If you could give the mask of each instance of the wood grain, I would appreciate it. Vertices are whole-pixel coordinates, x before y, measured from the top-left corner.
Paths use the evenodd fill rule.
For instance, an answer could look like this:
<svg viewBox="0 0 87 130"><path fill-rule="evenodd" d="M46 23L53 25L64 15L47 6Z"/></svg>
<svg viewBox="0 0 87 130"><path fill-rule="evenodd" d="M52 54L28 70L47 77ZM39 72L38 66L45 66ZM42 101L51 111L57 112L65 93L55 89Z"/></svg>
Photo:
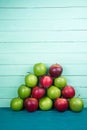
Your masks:
<svg viewBox="0 0 87 130"><path fill-rule="evenodd" d="M60 0L62 1L54 0L38 0L34 1L30 0L0 0L0 90L1 94L0 95L0 107L9 107L11 98L17 96L17 90L20 85L24 83L24 79L25 75L29 72L33 72L33 66L35 63L42 62L46 64L48 69L51 64L58 63L62 65L64 70L62 75L66 77L68 84L73 85L75 88L77 93L76 97L80 94L81 99L82 97L87 108L87 93L86 95L87 87L87 32L87 0L72 0L74 1L66 0Z"/></svg>

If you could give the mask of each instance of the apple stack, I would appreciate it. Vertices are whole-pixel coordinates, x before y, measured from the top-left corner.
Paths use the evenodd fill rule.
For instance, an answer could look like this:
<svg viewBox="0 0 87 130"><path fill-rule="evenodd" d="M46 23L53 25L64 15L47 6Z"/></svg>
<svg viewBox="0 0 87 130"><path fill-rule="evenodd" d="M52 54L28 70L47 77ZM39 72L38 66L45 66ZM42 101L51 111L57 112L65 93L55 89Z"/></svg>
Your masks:
<svg viewBox="0 0 87 130"><path fill-rule="evenodd" d="M12 110L18 111L23 109L24 107L27 111L32 112L33 112L37 110L38 109L46 111L51 109L55 109L58 111L62 112L67 110L71 110L75 112L79 112L83 109L84 105L82 99L75 97L75 90L73 86L67 84L67 81L65 77L61 75L63 71L63 69L61 65L59 64L54 64L47 68L45 64L41 63L36 63L33 67L33 73L29 73L29 74L25 76L25 84L20 86L18 89L18 97L12 99L10 103L10 108L11 106Z"/></svg>

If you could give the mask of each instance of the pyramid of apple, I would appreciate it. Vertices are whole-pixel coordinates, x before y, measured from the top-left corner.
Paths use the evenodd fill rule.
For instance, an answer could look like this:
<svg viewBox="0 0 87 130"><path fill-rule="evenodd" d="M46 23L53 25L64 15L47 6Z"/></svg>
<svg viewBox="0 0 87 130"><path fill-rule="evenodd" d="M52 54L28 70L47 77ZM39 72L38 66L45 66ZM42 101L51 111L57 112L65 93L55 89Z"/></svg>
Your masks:
<svg viewBox="0 0 87 130"><path fill-rule="evenodd" d="M12 110L18 111L24 109L25 109L30 112L33 112L39 109L45 111L49 110L54 109L61 112L68 110L71 110L75 112L79 112L83 110L84 104L82 99L78 97L74 97L76 92L75 91L74 87L70 85L69 86L66 79L63 75L62 77L61 75L63 71L63 67L59 64L54 64L47 68L45 64L41 63L36 63L33 67L33 73L29 73L29 74L25 76L25 84L20 86L17 91L18 93L18 97L12 99L10 103L10 108L11 106Z"/></svg>

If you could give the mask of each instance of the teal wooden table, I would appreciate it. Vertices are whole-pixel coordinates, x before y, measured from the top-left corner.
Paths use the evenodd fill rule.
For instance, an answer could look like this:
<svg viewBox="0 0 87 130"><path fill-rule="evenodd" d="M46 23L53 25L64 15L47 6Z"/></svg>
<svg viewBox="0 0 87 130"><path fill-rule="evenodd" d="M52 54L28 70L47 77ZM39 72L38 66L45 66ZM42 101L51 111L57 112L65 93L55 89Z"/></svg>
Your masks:
<svg viewBox="0 0 87 130"><path fill-rule="evenodd" d="M28 130L54 130L52 129L59 130L87 130L87 109L85 108L82 112L78 113L76 113L69 111L63 112L63 113L55 111L56 110L48 111L39 111L39 110L35 112L31 113L28 112L24 110L19 112L15 112L13 111L9 108L0 108L0 130L25 130L23 129Z"/></svg>

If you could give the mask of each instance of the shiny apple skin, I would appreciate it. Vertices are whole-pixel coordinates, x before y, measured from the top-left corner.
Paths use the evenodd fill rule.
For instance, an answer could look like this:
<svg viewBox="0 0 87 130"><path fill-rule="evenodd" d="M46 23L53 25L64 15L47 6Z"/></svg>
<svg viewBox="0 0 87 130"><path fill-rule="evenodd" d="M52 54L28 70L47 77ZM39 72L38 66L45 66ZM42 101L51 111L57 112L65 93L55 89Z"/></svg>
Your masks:
<svg viewBox="0 0 87 130"><path fill-rule="evenodd" d="M44 111L46 111L51 110L53 105L53 101L48 97L44 97L40 99L39 102L39 108Z"/></svg>
<svg viewBox="0 0 87 130"><path fill-rule="evenodd" d="M26 98L24 102L25 109L30 112L33 112L37 110L38 108L38 100L35 98Z"/></svg>
<svg viewBox="0 0 87 130"><path fill-rule="evenodd" d="M55 101L54 106L56 109L57 110L61 112L63 112L67 110L68 108L68 100L64 98L57 98Z"/></svg>
<svg viewBox="0 0 87 130"><path fill-rule="evenodd" d="M65 98L71 98L75 96L75 91L74 87L73 87L69 85L65 86L62 90L62 96Z"/></svg>
<svg viewBox="0 0 87 130"><path fill-rule="evenodd" d="M45 89L38 86L37 86L33 88L32 91L32 97L39 99L43 97L45 94Z"/></svg>
<svg viewBox="0 0 87 130"><path fill-rule="evenodd" d="M40 78L40 83L41 87L45 88L49 88L52 84L53 82L53 78L49 76L45 76L47 75L43 76Z"/></svg>
<svg viewBox="0 0 87 130"><path fill-rule="evenodd" d="M82 111L84 107L84 103L82 99L81 98L73 97L75 98L71 98L69 101L69 106L70 110L72 110L74 112L81 112Z"/></svg>
<svg viewBox="0 0 87 130"><path fill-rule="evenodd" d="M54 77L59 77L62 73L63 69L61 65L59 64L54 64L50 66L49 70L49 74L53 77L56 78Z"/></svg>

